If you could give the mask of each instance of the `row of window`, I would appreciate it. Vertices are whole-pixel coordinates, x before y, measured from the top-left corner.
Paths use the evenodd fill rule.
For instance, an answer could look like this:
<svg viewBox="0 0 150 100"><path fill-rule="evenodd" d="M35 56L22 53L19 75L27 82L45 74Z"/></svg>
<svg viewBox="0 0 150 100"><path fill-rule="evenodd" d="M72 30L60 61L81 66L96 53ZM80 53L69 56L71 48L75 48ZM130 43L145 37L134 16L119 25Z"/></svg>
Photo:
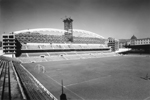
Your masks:
<svg viewBox="0 0 150 100"><path fill-rule="evenodd" d="M135 45L142 44L150 44L150 40L149 39L147 40L137 40L135 41Z"/></svg>

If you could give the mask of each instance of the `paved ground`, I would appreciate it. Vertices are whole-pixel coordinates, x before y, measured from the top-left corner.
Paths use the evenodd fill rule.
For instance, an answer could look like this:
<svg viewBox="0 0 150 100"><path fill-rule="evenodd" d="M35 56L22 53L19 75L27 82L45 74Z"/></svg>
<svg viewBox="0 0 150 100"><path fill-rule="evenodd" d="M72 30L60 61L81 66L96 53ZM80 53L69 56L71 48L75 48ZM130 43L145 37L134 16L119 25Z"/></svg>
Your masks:
<svg viewBox="0 0 150 100"><path fill-rule="evenodd" d="M139 77L145 77L148 72L150 78L150 57L142 56L143 57L137 56L119 56L117 57L111 57L92 59L77 60L63 61L48 62L40 63L38 63L46 67L46 73L38 73L37 69L34 69L37 64L36 63L28 64L24 64L24 65L42 84L53 94L59 99L59 97L61 93L61 86L60 84L62 79L64 80L65 92L69 100L73 100L77 99L84 100L150 100L150 80L145 80Z"/></svg>

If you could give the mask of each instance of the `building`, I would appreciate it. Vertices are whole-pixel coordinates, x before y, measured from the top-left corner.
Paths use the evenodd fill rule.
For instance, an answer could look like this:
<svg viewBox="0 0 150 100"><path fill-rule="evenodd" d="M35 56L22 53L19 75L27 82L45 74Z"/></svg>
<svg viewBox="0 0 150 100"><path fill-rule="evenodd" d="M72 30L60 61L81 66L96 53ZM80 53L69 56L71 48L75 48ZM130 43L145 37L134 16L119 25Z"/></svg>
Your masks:
<svg viewBox="0 0 150 100"><path fill-rule="evenodd" d="M131 38L132 39L119 39L119 48L131 48L132 50L130 51L137 52L144 52L142 53L146 52L144 53L150 53L150 38L142 38L138 39L137 37L133 35Z"/></svg>
<svg viewBox="0 0 150 100"><path fill-rule="evenodd" d="M116 38L109 37L108 40L108 47L111 47L111 50L114 51L118 50L119 48L119 40L115 39Z"/></svg>
<svg viewBox="0 0 150 100"><path fill-rule="evenodd" d="M135 45L135 40L137 40L137 37L133 35L130 40L130 45Z"/></svg>
<svg viewBox="0 0 150 100"><path fill-rule="evenodd" d="M133 35L131 38L132 39L119 39L119 48L126 48L126 46L131 45L145 45L150 44L150 38L143 38L137 39L137 37Z"/></svg>
<svg viewBox="0 0 150 100"><path fill-rule="evenodd" d="M136 39L132 42L135 43L130 45L145 45L150 44L150 38L142 38L140 39Z"/></svg>
<svg viewBox="0 0 150 100"><path fill-rule="evenodd" d="M71 18L67 18L63 20L64 24L64 29L45 28L29 29L25 30L15 31L9 34L3 34L2 37L3 40L2 41L3 46L2 47L4 55L7 55L13 57L17 57L24 56L24 53L46 52L60 52L64 51L68 52L73 51L110 51L110 47L107 46L105 41L106 39L102 36L98 34L89 31L78 29L73 29L73 21ZM25 54L25 56L28 56L28 54ZM48 56L50 55L49 53Z"/></svg>
<svg viewBox="0 0 150 100"><path fill-rule="evenodd" d="M130 39L119 39L119 48L126 48L126 44L127 45L130 43Z"/></svg>

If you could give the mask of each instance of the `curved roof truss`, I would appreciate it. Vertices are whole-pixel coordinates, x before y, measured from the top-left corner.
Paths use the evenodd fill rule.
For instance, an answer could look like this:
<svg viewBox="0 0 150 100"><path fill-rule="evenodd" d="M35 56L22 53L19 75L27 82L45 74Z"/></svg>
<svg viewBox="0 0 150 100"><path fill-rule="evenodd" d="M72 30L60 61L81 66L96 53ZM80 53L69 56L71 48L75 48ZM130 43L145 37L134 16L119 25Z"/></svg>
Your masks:
<svg viewBox="0 0 150 100"><path fill-rule="evenodd" d="M14 34L24 33L28 32L32 32L30 33L34 32L38 32L43 31L44 32L45 31L54 32L58 32L62 33L67 32L65 30L52 28L40 28L36 29L30 29L18 31L15 31Z"/></svg>
<svg viewBox="0 0 150 100"><path fill-rule="evenodd" d="M75 35L78 33L80 34L77 36L86 37L93 37L100 38L104 38L104 37L100 35L89 31L77 29L73 29L73 32L77 32ZM82 33L82 34L81 35L81 33Z"/></svg>
<svg viewBox="0 0 150 100"><path fill-rule="evenodd" d="M68 32L66 30L51 28L40 28L36 29L30 29L18 31L12 32L15 34L24 33L31 32L31 33L35 32L39 32L40 33L41 31L41 34L50 34L48 33L42 33L45 32L56 32L56 35L61 35L59 34L63 35L63 33ZM100 35L89 31L77 29L73 29L73 35L77 37L90 37L99 38L103 38L104 40L104 37Z"/></svg>

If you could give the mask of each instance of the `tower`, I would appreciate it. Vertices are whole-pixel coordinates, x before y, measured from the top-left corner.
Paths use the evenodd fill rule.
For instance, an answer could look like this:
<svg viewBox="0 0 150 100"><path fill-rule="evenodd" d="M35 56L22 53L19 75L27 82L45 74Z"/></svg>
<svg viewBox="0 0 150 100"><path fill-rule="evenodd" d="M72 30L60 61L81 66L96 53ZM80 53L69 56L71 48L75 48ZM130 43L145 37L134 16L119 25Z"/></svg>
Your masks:
<svg viewBox="0 0 150 100"><path fill-rule="evenodd" d="M65 37L67 38L67 42L73 42L73 26L72 25L73 19L69 18L67 18L63 20L64 24L64 30L68 31L64 33Z"/></svg>

